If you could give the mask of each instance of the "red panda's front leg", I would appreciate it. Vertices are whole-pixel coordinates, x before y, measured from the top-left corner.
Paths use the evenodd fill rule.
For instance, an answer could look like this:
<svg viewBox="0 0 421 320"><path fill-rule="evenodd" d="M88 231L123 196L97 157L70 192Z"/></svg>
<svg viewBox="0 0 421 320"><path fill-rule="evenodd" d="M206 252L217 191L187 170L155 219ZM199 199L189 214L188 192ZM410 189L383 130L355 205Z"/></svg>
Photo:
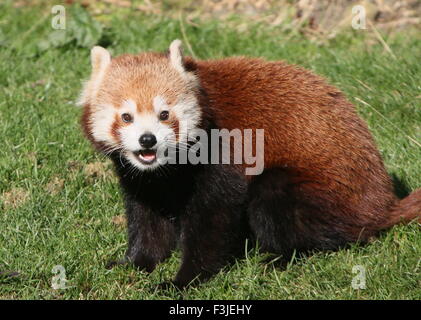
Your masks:
<svg viewBox="0 0 421 320"><path fill-rule="evenodd" d="M245 252L245 240L248 235L248 230L245 212L246 184L242 177L240 178L235 171L226 166L220 165L210 165L197 177L197 185L194 193L184 212L180 217L182 261L181 266L173 282L176 287L183 288L194 282L206 280Z"/></svg>
<svg viewBox="0 0 421 320"><path fill-rule="evenodd" d="M128 247L125 260L130 263L132 263L138 268L150 272L154 270L157 264L168 258L176 246L177 240L177 235L175 226L173 221L167 217L160 214L143 205L135 199L127 196L126 203L126 213L128 221Z"/></svg>

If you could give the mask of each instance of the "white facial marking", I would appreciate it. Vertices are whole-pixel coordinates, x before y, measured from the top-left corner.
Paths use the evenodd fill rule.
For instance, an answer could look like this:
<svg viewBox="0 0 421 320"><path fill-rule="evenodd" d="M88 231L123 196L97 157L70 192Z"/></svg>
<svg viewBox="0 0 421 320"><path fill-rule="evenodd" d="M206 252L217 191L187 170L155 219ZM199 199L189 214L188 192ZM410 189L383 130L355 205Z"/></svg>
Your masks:
<svg viewBox="0 0 421 320"><path fill-rule="evenodd" d="M159 123L156 115L152 114L138 113L133 118L133 122L127 125L122 127L119 131L123 145L126 149L135 152L142 148L140 147L139 140L140 136L148 132L156 135L156 133L159 129Z"/></svg>
<svg viewBox="0 0 421 320"><path fill-rule="evenodd" d="M111 128L114 122L115 118L115 109L113 105L109 104L102 104L104 105L92 106L92 116L91 120L92 126L91 131L92 129L92 134L95 140L101 142L105 142L109 144L114 145L118 143L111 134Z"/></svg>
<svg viewBox="0 0 421 320"><path fill-rule="evenodd" d="M133 100L129 99L125 100L124 100L121 107L122 109L122 113L129 113L132 115L134 115L137 110L137 106L135 102Z"/></svg>
<svg viewBox="0 0 421 320"><path fill-rule="evenodd" d="M169 107L166 102L164 98L163 97L158 95L159 96L154 97L153 101L153 105L155 113L158 114L162 111L167 110L168 112L169 108Z"/></svg>
<svg viewBox="0 0 421 320"><path fill-rule="evenodd" d="M154 112L138 112L137 107L135 102L131 100L125 100L123 103L119 112L124 113L130 113L134 120L119 129L119 133L124 153L127 159L136 167L142 170L152 170L159 166L162 161L160 158L164 156L164 151L168 145L168 140L174 141L174 130L160 121L158 115L160 111L167 110L169 108L162 96L156 96L152 101L154 109ZM140 137L146 133L154 134L158 143L151 149L156 151L156 159L150 163L145 163L141 161L152 157L139 152L146 150L147 149L142 148L139 142Z"/></svg>
<svg viewBox="0 0 421 320"><path fill-rule="evenodd" d="M194 131L198 126L201 120L201 113L198 107L198 102L196 98L192 95L187 95L178 100L176 105L172 106L172 112L174 112L176 116L179 121L179 140L187 140L188 135L194 135Z"/></svg>
<svg viewBox="0 0 421 320"><path fill-rule="evenodd" d="M153 112L139 112L135 101L128 99L124 100L118 108L110 104L97 105L92 107L92 133L95 140L105 142L110 149L115 148L121 149L126 158L136 167L142 170L153 170L166 162L165 150L169 147L174 147L178 143L186 143L189 137L194 137L201 120L201 114L197 99L194 94L186 94L179 97L177 102L174 106L169 107L164 98L159 95L153 98ZM139 142L140 137L146 133L150 133L156 136L157 144L151 150L156 150L155 158L149 154L144 154L150 150L142 148ZM165 110L171 111L177 119L179 124L178 136L177 137L172 126L159 120L159 113ZM129 113L132 117L132 122L125 124L118 129L119 139L112 135L111 129L115 121L116 115L120 118L123 113ZM145 159L152 159L151 163L145 163Z"/></svg>

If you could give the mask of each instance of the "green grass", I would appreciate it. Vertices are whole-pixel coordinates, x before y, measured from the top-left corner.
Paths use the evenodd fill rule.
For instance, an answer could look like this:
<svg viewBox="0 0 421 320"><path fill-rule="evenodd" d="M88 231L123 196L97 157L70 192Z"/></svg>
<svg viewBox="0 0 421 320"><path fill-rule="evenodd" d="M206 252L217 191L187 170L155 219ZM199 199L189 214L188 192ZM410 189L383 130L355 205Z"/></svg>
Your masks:
<svg viewBox="0 0 421 320"><path fill-rule="evenodd" d="M124 211L117 181L104 158L94 152L82 135L79 125L80 110L74 106L83 79L89 75L89 50L70 41L62 45L51 43L50 7L18 9L2 4L0 8L0 247L0 270L18 270L22 276L11 279L0 278L0 299L177 299L179 293L158 291L155 285L174 276L179 264L179 252L149 275L127 268L104 269L104 265L109 259L123 256L126 245L125 229L113 223L113 217L121 215ZM248 30L240 32L226 28L217 22L196 22L198 26L185 25L187 37L197 57L210 58L234 55L249 55L283 60L301 65L323 75L345 92L369 125L384 158L389 173L398 176L410 191L421 186L421 147L412 140L421 141L421 89L420 34L409 30L385 38L397 59L392 57L379 42L365 31L350 31L321 45L311 42L297 33L285 32L262 25L250 24ZM421 299L421 233L417 224L395 227L368 246L359 246L333 253L318 253L289 265L285 272L261 263L262 257L253 251L244 259L216 275L211 281L183 293L184 299ZM147 50L165 50L172 39L183 38L178 21L121 11L109 16L97 17L104 27L90 41L106 44L114 54ZM57 291L51 288L54 265L64 265L69 288ZM366 290L356 290L351 287L354 265L365 266L367 274ZM45 50L39 44L47 41L51 48Z"/></svg>

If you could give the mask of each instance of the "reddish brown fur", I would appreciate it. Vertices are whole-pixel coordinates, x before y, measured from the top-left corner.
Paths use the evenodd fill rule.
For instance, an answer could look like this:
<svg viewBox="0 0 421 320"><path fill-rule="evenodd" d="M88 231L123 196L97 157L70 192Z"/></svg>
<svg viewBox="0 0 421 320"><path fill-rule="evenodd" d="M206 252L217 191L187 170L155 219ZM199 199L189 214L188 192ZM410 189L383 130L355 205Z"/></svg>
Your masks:
<svg viewBox="0 0 421 320"><path fill-rule="evenodd" d="M219 128L236 129L265 129L265 170L281 168L288 173L291 189L313 205L328 209L323 219L332 219L340 221L341 232L349 235L351 240L366 240L381 230L400 221L413 219L420 215L421 201L421 191L415 192L400 203L393 192L392 182L385 169L380 155L365 123L358 116L354 108L339 90L326 83L324 79L306 70L280 62L267 62L263 60L237 57L219 60L195 61L189 58L185 60L186 70L195 72L205 93L197 98L210 109L205 110ZM147 53L136 56L124 55L113 59L111 64L119 67L109 69L101 85L100 94L102 100L118 106L126 99L133 99L141 111L151 111L152 103L155 92L164 90L166 98L171 105L178 95L186 90L177 71L169 67L167 55ZM89 105L86 105L82 121L84 129L91 141L99 148L103 147L91 139ZM178 131L178 120L170 118L176 131ZM136 71L139 65L145 66L141 74ZM153 66L150 72L144 72L149 66ZM117 128L112 128L114 136Z"/></svg>
<svg viewBox="0 0 421 320"><path fill-rule="evenodd" d="M116 167L125 196L128 221L128 248L124 262L133 262L136 267L152 271L158 263L169 257L178 240L182 244L183 260L173 284L182 288L195 279L203 279L220 269L230 259L243 251L244 240L247 236L265 252L280 255L285 263L295 252L299 253L311 250L335 250L355 241L367 242L381 230L400 222L415 219L421 215L421 188L400 202L394 194L391 180L387 174L380 155L366 125L340 91L309 71L280 62L267 62L261 59L231 58L220 60L198 61L188 58L183 61L176 41L170 47L170 55L148 53L135 56L125 55L112 59L110 65L108 53L96 48L93 52L94 72L82 95L84 106L82 125L87 136L99 150L108 152ZM92 124L94 112L103 111L100 105L112 104L117 108L126 100L131 99L136 103L139 113L153 112L153 100L159 93L171 107L181 95L188 94L193 103L178 106L189 107L194 116L194 123L208 132L213 128L236 129L264 129L264 170L261 175L244 177L238 172L245 168L221 165L175 166L167 176L149 172L144 178L132 174L132 166L117 152L107 149L106 142L98 142L93 138L92 127L100 128L95 134L98 140L110 138L100 130L110 125L111 139L119 140L119 130L124 124L117 110L113 125L109 121ZM173 128L177 137L184 119L177 119L170 109L170 118L164 122ZM202 123L197 124L200 114Z"/></svg>
<svg viewBox="0 0 421 320"><path fill-rule="evenodd" d="M153 112L153 99L159 91L165 98L167 103L171 105L175 103L177 99L177 94L184 92L186 89L177 72L169 68L167 59L165 55L153 53L144 53L136 56L130 55L123 55L115 58L111 61L111 65L102 82L98 96L100 102L110 103L117 108L126 100L133 100L136 104L139 112ZM141 73L136 72L139 65L144 66Z"/></svg>
<svg viewBox="0 0 421 320"><path fill-rule="evenodd" d="M91 112L90 105L84 105L83 111L81 119L81 124L83 132L88 139L89 139L91 143L94 143L94 140L92 136L91 129Z"/></svg>
<svg viewBox="0 0 421 320"><path fill-rule="evenodd" d="M92 116L91 107L89 104L85 104L84 107L81 119L81 123L82 129L85 135L95 148L100 151L102 151L107 148L104 144L95 140L92 135Z"/></svg>
<svg viewBox="0 0 421 320"><path fill-rule="evenodd" d="M115 119L113 124L111 128L111 134L117 142L118 140L119 142L119 130L124 124L120 116L116 113L115 115Z"/></svg>
<svg viewBox="0 0 421 320"><path fill-rule="evenodd" d="M179 122L177 118L172 114L168 122L172 128L173 128L176 139L177 142L179 139Z"/></svg>
<svg viewBox="0 0 421 320"><path fill-rule="evenodd" d="M421 223L421 189L414 191L411 195L398 202L392 209L390 215L390 220L386 221L382 228L388 228L398 223L407 221L410 219L414 219L418 218L417 221Z"/></svg>
<svg viewBox="0 0 421 320"><path fill-rule="evenodd" d="M230 129L265 128L265 169L282 168L288 172L294 189L304 195L317 206L318 200L330 209L328 213L343 220L343 229L355 239L367 239L386 226L391 219L397 222L392 216L405 216L410 220L420 214L421 192L418 191L400 204L393 192L392 182L385 169L380 155L365 123L358 116L354 108L345 98L339 90L329 85L320 77L306 70L279 62L266 62L260 59L236 58L228 58L223 60L197 61L196 66L201 85L207 94L212 113L218 127ZM188 60L190 65L195 62ZM392 214L391 207L395 208Z"/></svg>

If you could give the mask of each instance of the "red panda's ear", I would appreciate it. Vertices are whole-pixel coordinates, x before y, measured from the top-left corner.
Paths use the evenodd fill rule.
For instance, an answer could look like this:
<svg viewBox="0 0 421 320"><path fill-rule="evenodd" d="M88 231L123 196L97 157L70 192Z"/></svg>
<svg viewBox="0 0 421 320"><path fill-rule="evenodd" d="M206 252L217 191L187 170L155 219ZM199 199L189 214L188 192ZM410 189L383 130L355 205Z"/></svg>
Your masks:
<svg viewBox="0 0 421 320"><path fill-rule="evenodd" d="M96 46L91 49L91 57L92 73L91 77L101 72L107 67L111 60L111 56L109 52L104 48L99 46Z"/></svg>
<svg viewBox="0 0 421 320"><path fill-rule="evenodd" d="M188 57L185 60L182 53L182 42L177 39L172 42L169 48L169 59L171 64L174 69L178 71L182 78L188 82L191 86L198 87L198 81L197 77L194 72L196 65L192 59Z"/></svg>
<svg viewBox="0 0 421 320"><path fill-rule="evenodd" d="M92 70L90 78L85 84L80 96L77 102L78 105L84 105L89 104L92 98L95 97L99 86L104 76L106 68L107 68L111 61L111 56L109 52L105 49L99 46L96 46L91 49L91 60Z"/></svg>
<svg viewBox="0 0 421 320"><path fill-rule="evenodd" d="M182 42L177 39L171 42L169 49L169 55L172 66L180 73L184 73L185 71L183 60L182 49Z"/></svg>

